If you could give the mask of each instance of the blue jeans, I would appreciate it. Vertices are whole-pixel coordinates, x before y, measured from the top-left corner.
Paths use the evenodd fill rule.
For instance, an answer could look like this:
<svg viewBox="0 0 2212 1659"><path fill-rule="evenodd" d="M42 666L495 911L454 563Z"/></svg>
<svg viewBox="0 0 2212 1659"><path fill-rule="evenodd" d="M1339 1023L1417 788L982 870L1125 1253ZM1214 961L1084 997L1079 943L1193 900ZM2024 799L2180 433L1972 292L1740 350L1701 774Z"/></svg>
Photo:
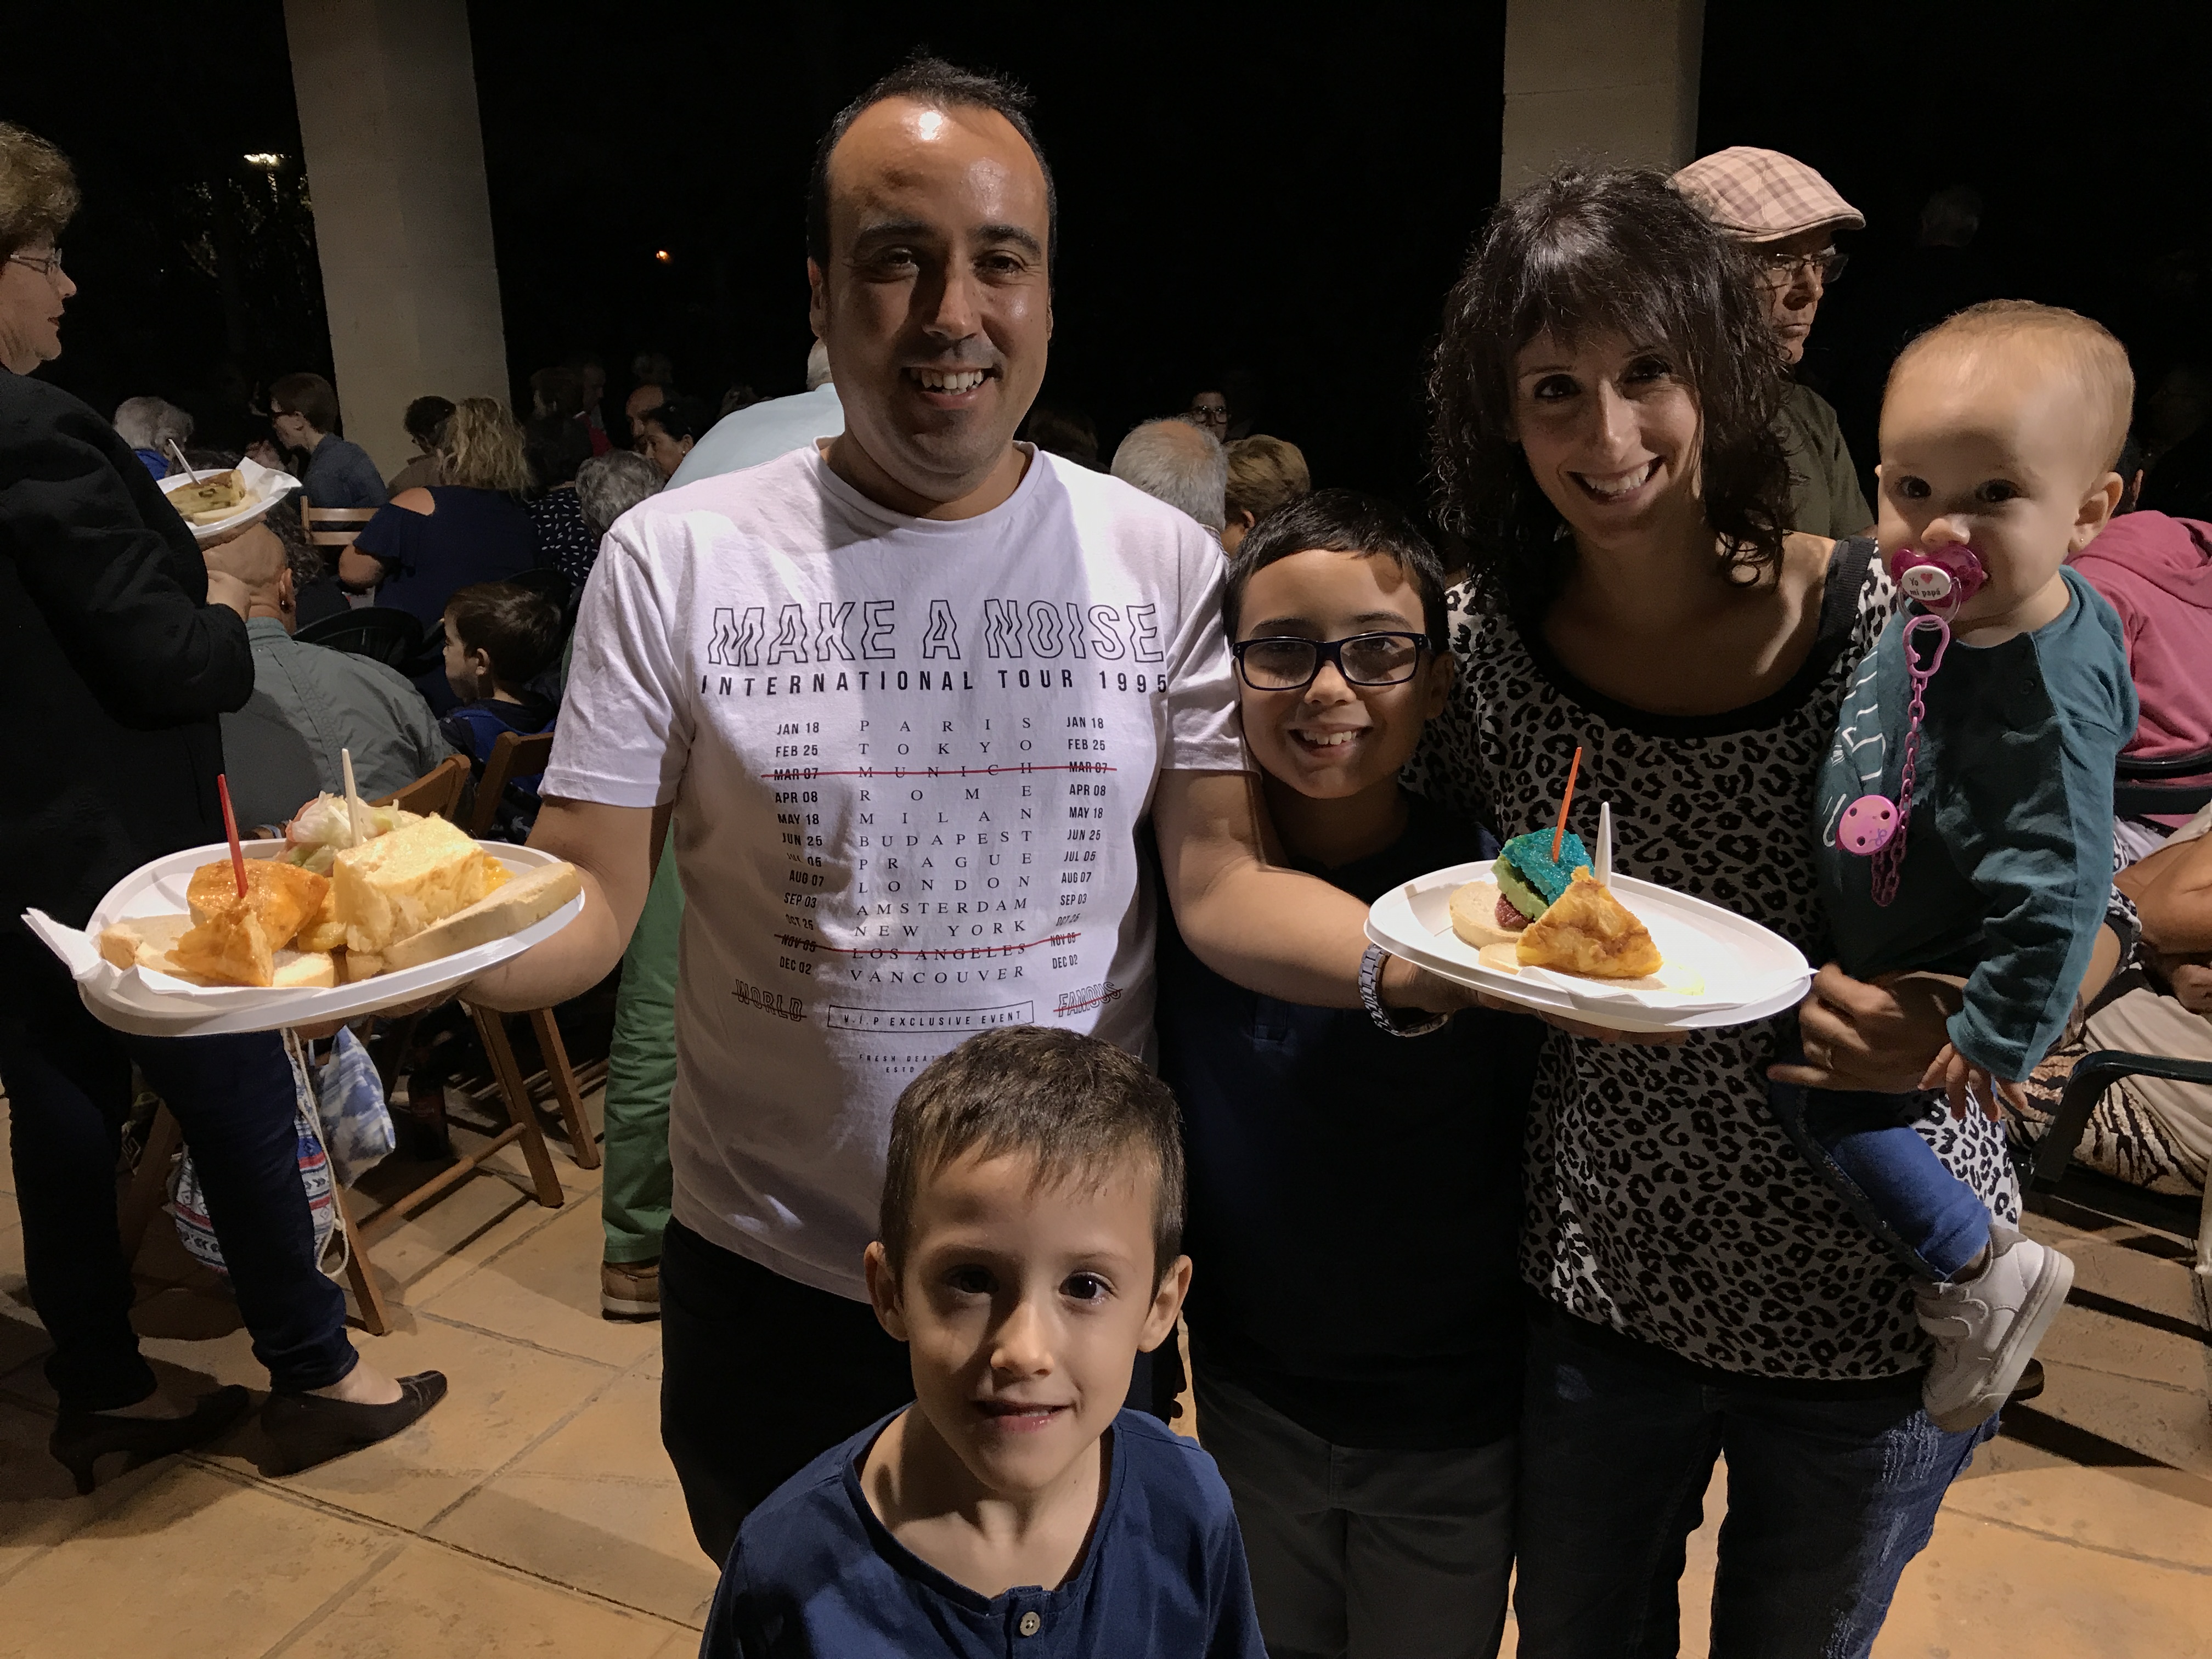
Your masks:
<svg viewBox="0 0 2212 1659"><path fill-rule="evenodd" d="M1911 1124L1926 1114L1925 1096L1815 1090L1769 1081L1769 1103L1779 1124L1822 1180L1894 1258L1923 1279L1949 1280L1974 1259L1989 1242L1990 1215L1980 1199L1950 1171ZM1800 1053L1792 1047L1784 1056L1796 1064Z"/></svg>
<svg viewBox="0 0 2212 1659"><path fill-rule="evenodd" d="M1939 1430L1918 1407L1917 1378L1901 1379L1900 1391L1825 1400L1782 1395L1755 1385L1719 1386L1669 1357L1548 1308L1532 1331L1523 1420L1515 1606L1522 1659L1644 1659L1679 1650L1678 1583L1717 1455L1728 1460L1728 1511L1721 1530L1711 1613L1712 1659L1856 1659L1869 1653L1904 1567L1927 1543L1944 1493L1997 1420L1955 1434Z"/></svg>
<svg viewBox="0 0 2212 1659"><path fill-rule="evenodd" d="M311 1216L298 1171L293 1072L277 1034L174 1039L129 1037L98 1024L57 963L0 1012L0 1079L7 1091L13 1164L30 1297L55 1346L44 1368L64 1411L111 1410L143 1399L156 1385L128 1318L136 1291L119 1244L116 1185L120 1128L130 1109L132 1061L170 1108L194 1157L205 1200L256 1354L280 1390L303 1391L337 1382L358 1362L344 1327L343 1293L319 1270Z"/></svg>

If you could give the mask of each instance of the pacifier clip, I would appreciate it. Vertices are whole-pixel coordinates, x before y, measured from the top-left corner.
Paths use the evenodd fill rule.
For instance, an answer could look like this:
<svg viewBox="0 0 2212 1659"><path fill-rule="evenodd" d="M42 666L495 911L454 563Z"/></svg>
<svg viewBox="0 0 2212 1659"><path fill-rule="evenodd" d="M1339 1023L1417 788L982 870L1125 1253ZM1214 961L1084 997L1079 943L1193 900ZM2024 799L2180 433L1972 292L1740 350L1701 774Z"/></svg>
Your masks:
<svg viewBox="0 0 2212 1659"><path fill-rule="evenodd" d="M1873 860L1872 895L1876 904L1885 908L1894 902L1906 848L1926 686L1940 667L1952 638L1948 618L1933 609L1939 605L1953 616L1981 589L1988 579L1980 559L1963 544L1926 552L1902 548L1892 559L1892 574L1908 598L1929 608L1905 623L1903 642L1911 692L1899 795L1895 801L1879 793L1860 796L1845 808L1837 825L1837 842L1845 851ZM1923 665L1916 655L1914 635L1924 629L1934 635L1933 648Z"/></svg>

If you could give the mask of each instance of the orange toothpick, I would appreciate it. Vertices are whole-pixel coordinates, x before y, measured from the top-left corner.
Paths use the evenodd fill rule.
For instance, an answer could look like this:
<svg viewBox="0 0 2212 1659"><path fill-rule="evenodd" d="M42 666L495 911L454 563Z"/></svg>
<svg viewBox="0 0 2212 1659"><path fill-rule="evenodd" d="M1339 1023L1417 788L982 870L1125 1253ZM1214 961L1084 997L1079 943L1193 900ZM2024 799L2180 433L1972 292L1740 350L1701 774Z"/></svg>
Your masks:
<svg viewBox="0 0 2212 1659"><path fill-rule="evenodd" d="M1576 785L1583 749L1578 745L1573 757L1559 817L1551 856L1555 864L1559 857L1566 829L1568 814Z"/></svg>
<svg viewBox="0 0 2212 1659"><path fill-rule="evenodd" d="M217 782L219 799L229 847L238 896L242 900L246 895L248 884L244 854L225 774L218 774Z"/></svg>

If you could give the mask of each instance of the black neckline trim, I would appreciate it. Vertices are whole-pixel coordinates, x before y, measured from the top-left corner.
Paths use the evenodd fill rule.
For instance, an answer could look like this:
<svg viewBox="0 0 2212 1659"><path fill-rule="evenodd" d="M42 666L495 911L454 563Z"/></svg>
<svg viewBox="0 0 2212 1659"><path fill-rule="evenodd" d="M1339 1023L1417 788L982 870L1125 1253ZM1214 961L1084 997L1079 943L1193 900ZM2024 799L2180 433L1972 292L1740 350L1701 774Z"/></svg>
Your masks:
<svg viewBox="0 0 2212 1659"><path fill-rule="evenodd" d="M1503 613L1540 676L1559 692L1610 724L1645 737L1686 738L1723 737L1775 727L1805 704L1848 643L1857 622L1856 599L1869 576L1872 538L1853 538L1836 543L1823 592L1821 627L1804 662L1784 685L1753 703L1711 714L1669 715L1635 708L1595 691L1566 668L1542 635L1540 621ZM1839 604L1832 587L1855 569L1859 580L1848 594L1853 603Z"/></svg>

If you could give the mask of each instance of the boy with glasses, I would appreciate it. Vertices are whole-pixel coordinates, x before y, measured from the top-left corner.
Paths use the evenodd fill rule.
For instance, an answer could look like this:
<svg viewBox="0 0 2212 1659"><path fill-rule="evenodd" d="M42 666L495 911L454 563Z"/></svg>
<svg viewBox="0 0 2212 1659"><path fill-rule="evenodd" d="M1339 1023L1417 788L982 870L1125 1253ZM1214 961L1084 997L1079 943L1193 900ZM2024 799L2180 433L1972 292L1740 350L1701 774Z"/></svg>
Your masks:
<svg viewBox="0 0 2212 1659"><path fill-rule="evenodd" d="M1826 285L1840 276L1848 258L1833 245L1836 233L1862 229L1866 221L1817 171L1790 156L1764 149L1736 146L1702 158L1673 175L1673 185L1727 236L1742 245L1785 360L1799 365ZM1791 459L1792 488L1790 529L1838 539L1866 532L1875 520L1832 406L1811 387L1794 380L1776 423Z"/></svg>
<svg viewBox="0 0 2212 1659"><path fill-rule="evenodd" d="M1158 1020L1163 1073L1184 1106L1190 1187L1189 1250L1200 1267L1188 1309L1200 1436L1230 1484L1269 1652L1425 1658L1494 1653L1502 1631L1511 1545L1522 1324L1516 1266L1521 1128L1540 1027L1491 1012L1401 1024L1375 1012L1295 1006L1241 988L1209 970L1164 928ZM1397 779L1451 685L1443 573L1432 549L1397 509L1348 491L1330 489L1279 509L1250 532L1231 565L1224 600L1245 733L1285 861L1368 902L1397 884L1440 867L1495 855L1495 839L1406 792Z"/></svg>

